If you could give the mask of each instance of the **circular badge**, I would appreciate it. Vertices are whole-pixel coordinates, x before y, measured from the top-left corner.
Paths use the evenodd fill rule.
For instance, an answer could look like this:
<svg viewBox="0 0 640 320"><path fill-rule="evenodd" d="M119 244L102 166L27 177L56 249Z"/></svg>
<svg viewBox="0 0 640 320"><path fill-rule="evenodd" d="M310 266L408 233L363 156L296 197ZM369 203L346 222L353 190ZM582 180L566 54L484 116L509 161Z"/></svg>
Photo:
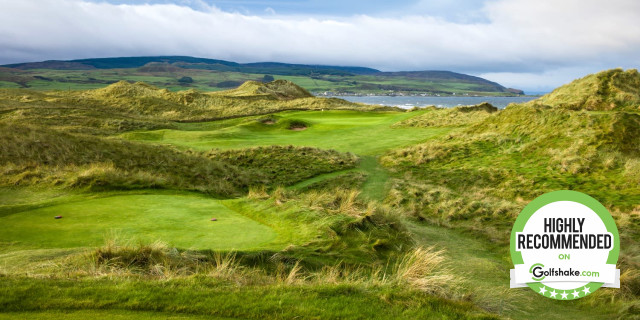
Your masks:
<svg viewBox="0 0 640 320"><path fill-rule="evenodd" d="M580 192L564 190L544 194L535 199L524 208L517 218L511 233L510 251L514 267L511 271L511 288L527 287L548 298L563 300L572 300L585 297L601 287L619 287L619 271L616 267L620 249L620 240L615 222L606 208L595 199Z"/></svg>

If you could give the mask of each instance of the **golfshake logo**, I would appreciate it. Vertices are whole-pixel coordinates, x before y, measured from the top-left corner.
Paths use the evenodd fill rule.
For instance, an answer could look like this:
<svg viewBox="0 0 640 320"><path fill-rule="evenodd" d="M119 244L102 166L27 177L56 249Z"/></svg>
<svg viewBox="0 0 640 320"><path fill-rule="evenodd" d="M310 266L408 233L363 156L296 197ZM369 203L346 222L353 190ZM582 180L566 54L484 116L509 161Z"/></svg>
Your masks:
<svg viewBox="0 0 640 320"><path fill-rule="evenodd" d="M573 191L555 191L540 196L525 207L516 220L511 235L511 256L515 267L511 271L511 288L528 287L545 297L562 300L571 300L581 298L602 287L619 287L619 272L616 268L619 251L619 235L614 221L607 209L596 200L585 194Z"/></svg>

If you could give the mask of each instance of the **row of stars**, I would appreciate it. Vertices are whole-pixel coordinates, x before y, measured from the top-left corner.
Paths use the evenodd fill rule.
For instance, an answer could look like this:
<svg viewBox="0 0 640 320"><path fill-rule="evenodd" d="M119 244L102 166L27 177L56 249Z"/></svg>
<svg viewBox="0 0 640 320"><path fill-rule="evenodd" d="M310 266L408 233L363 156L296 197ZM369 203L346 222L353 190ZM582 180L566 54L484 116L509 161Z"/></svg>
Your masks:
<svg viewBox="0 0 640 320"><path fill-rule="evenodd" d="M542 285L539 289L539 293L543 295L544 297L547 292L549 293L549 297L559 299L568 299L569 295L571 294L573 295L572 299L575 298L579 298L582 291L583 293L584 291L583 297L587 295L591 292L589 287L585 286L584 289L580 290L575 289L573 292L568 292L564 290L561 293L552 288L548 288L553 290L554 291L549 291L546 286ZM556 297L559 293L561 297L562 298L556 298Z"/></svg>

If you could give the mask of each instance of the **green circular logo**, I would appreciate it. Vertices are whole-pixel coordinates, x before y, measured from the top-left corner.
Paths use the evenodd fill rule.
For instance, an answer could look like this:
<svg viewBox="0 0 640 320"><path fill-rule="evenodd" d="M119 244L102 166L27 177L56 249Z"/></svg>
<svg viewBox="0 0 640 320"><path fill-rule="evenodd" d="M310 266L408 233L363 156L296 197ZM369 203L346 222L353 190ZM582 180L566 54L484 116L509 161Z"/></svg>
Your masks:
<svg viewBox="0 0 640 320"><path fill-rule="evenodd" d="M511 233L510 251L514 267L511 271L511 288L527 287L548 298L563 300L572 300L585 297L601 287L619 287L619 271L616 267L620 249L620 240L616 224L607 209L595 199L585 194L574 191L563 190L544 194L535 199L524 208L517 218Z"/></svg>

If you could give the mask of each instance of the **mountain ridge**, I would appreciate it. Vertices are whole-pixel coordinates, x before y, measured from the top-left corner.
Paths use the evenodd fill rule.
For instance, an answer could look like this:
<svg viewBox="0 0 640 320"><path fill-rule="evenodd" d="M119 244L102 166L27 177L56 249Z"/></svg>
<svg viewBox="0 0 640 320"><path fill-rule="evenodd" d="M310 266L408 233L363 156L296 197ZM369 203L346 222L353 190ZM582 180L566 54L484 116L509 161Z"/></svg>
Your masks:
<svg viewBox="0 0 640 320"><path fill-rule="evenodd" d="M260 81L259 75L279 76L279 78L289 80L294 77L303 77L307 84L302 86L309 91L321 92L386 94L391 93L425 93L442 95L465 94L519 95L524 94L522 90L507 88L497 83L478 77L451 71L431 70L386 72L367 67L308 64L295 64L276 62L239 63L224 60L183 56L142 56L138 57L122 57L64 60L53 60L0 65L0 81L11 82L23 88L34 87L29 83L39 79L38 86L47 87L55 86L51 82L61 83L57 87L65 87L69 83L81 83L83 89L89 84L109 84L115 81L100 78L105 70L126 70L138 77L152 74L156 77L176 77L175 82L153 83L157 86L206 86L216 90L236 87L248 80ZM198 82L192 85L193 75L203 75L205 83ZM81 74L85 79L75 80L81 71L88 74ZM185 81L177 81L186 76ZM177 76L180 72L182 77Z"/></svg>

